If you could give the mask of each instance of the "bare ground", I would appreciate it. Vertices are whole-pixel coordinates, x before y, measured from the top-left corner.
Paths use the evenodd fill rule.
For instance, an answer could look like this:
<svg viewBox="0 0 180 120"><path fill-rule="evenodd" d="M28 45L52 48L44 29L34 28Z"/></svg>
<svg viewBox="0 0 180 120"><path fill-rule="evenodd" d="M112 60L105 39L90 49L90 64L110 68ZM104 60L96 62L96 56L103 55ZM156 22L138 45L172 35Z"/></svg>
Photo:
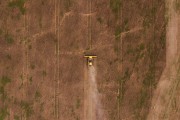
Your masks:
<svg viewBox="0 0 180 120"><path fill-rule="evenodd" d="M168 21L166 36L166 42L167 46L166 53L166 66L158 84L156 91L155 91L150 112L148 116L148 120L170 120L173 118L174 120L178 120L179 119L179 115L177 114L172 114L171 110L176 111L175 113L179 111L179 106L177 109L176 107L178 106L173 107L174 101L176 105L177 104L179 103L177 99L175 101L174 98L175 96L179 97L179 94L176 94L178 89L177 89L179 85L179 50L178 52L179 46L178 47L179 41L179 28L180 30L179 23L179 17L178 12L175 7L175 6L177 3L177 1L175 0L166 0L167 9Z"/></svg>

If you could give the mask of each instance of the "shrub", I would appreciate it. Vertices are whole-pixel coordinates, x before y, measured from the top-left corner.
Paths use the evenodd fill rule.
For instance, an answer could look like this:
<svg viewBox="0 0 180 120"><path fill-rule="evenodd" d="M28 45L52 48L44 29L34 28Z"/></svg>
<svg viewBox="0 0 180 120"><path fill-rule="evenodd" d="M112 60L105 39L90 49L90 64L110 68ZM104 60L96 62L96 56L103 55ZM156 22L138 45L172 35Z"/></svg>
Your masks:
<svg viewBox="0 0 180 120"><path fill-rule="evenodd" d="M13 36L9 34L5 34L5 40L8 44L12 44L14 41L13 37L11 37Z"/></svg>
<svg viewBox="0 0 180 120"><path fill-rule="evenodd" d="M23 110L25 111L26 117L30 117L33 113L34 112L32 107L31 104L28 103L24 101L21 101L20 105Z"/></svg>
<svg viewBox="0 0 180 120"><path fill-rule="evenodd" d="M121 5L121 0L110 0L110 7L113 13L114 12L116 14L117 14L119 9L120 9Z"/></svg>
<svg viewBox="0 0 180 120"><path fill-rule="evenodd" d="M16 7L19 8L20 12L23 14L25 14L26 9L24 7L24 3L27 1L25 0L17 0L9 2L8 6L9 4L9 7L14 8Z"/></svg>
<svg viewBox="0 0 180 120"><path fill-rule="evenodd" d="M11 79L6 76L2 76L1 81L0 79L0 84L1 86L5 86L7 83L11 82Z"/></svg>

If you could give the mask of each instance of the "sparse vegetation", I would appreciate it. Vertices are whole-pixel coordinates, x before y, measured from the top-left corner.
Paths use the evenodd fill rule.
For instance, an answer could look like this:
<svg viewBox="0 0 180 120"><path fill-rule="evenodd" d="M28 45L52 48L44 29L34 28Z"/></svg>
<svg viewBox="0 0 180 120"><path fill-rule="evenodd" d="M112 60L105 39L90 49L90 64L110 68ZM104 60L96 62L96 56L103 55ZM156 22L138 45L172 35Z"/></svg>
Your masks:
<svg viewBox="0 0 180 120"><path fill-rule="evenodd" d="M6 115L10 115L9 114L7 110L7 107L0 109L0 120L6 120L4 119L8 116Z"/></svg>
<svg viewBox="0 0 180 120"><path fill-rule="evenodd" d="M14 120L20 120L20 117L16 115L14 115Z"/></svg>
<svg viewBox="0 0 180 120"><path fill-rule="evenodd" d="M149 95L148 89L146 88L142 88L140 92L140 94L137 104L137 106L135 106L139 109L142 109L142 106L143 108L146 104L147 106L147 100L148 100L150 96Z"/></svg>
<svg viewBox="0 0 180 120"><path fill-rule="evenodd" d="M31 50L32 49L32 45L28 45L28 49Z"/></svg>
<svg viewBox="0 0 180 120"><path fill-rule="evenodd" d="M39 18L39 26L41 29L43 25L42 24L42 15L40 15Z"/></svg>
<svg viewBox="0 0 180 120"><path fill-rule="evenodd" d="M124 32L125 31L129 31L129 26L128 22L129 22L127 18L124 22L123 27Z"/></svg>
<svg viewBox="0 0 180 120"><path fill-rule="evenodd" d="M25 101L21 101L20 105L21 107L24 111L27 118L29 118L34 112L31 104Z"/></svg>
<svg viewBox="0 0 180 120"><path fill-rule="evenodd" d="M0 83L1 86L6 86L7 83L11 82L11 79L10 78L6 76L2 76Z"/></svg>
<svg viewBox="0 0 180 120"><path fill-rule="evenodd" d="M116 40L120 40L120 35L122 31L121 27L117 26L119 27L116 27L115 32L115 36Z"/></svg>
<svg viewBox="0 0 180 120"><path fill-rule="evenodd" d="M46 76L47 74L45 70L43 70L42 73L43 76Z"/></svg>
<svg viewBox="0 0 180 120"><path fill-rule="evenodd" d="M10 78L6 76L2 76L2 78L0 80L0 96L3 102L6 98L7 96L7 95L5 91L5 86L12 81L11 80Z"/></svg>
<svg viewBox="0 0 180 120"><path fill-rule="evenodd" d="M32 83L32 75L29 79L30 83L31 85Z"/></svg>
<svg viewBox="0 0 180 120"><path fill-rule="evenodd" d="M120 0L110 0L110 7L112 11L115 15L117 15L119 10L121 6L122 1Z"/></svg>
<svg viewBox="0 0 180 120"><path fill-rule="evenodd" d="M38 91L36 91L35 94L35 100L39 100L42 96L40 92Z"/></svg>
<svg viewBox="0 0 180 120"><path fill-rule="evenodd" d="M127 73L122 77L123 76L118 76L117 80L118 80L120 86L119 91L120 92L118 96L117 97L118 100L120 104L121 104L124 98L125 90L124 85L126 81L127 76L128 78Z"/></svg>
<svg viewBox="0 0 180 120"><path fill-rule="evenodd" d="M26 10L24 6L24 3L27 1L25 0L16 0L9 2L9 5L8 3L9 7L13 8L17 7L23 15L24 13L25 15Z"/></svg>
<svg viewBox="0 0 180 120"><path fill-rule="evenodd" d="M24 79L23 74L20 75L20 80L23 81Z"/></svg>
<svg viewBox="0 0 180 120"><path fill-rule="evenodd" d="M14 43L14 39L13 39L12 35L11 35L7 33L6 35L5 33L5 41L9 44L10 44Z"/></svg>
<svg viewBox="0 0 180 120"><path fill-rule="evenodd" d="M80 99L78 98L76 102L76 108L78 109L80 106Z"/></svg>
<svg viewBox="0 0 180 120"><path fill-rule="evenodd" d="M102 18L100 17L98 17L97 20L101 25L103 22Z"/></svg>
<svg viewBox="0 0 180 120"><path fill-rule="evenodd" d="M0 30L0 35L4 34L3 33L3 30L1 28Z"/></svg>
<svg viewBox="0 0 180 120"><path fill-rule="evenodd" d="M166 33L165 32L161 34L160 39L160 44L163 50L164 48L165 50L166 44ZM164 30L165 30L165 29L164 28Z"/></svg>
<svg viewBox="0 0 180 120"><path fill-rule="evenodd" d="M40 111L42 112L44 109L44 102L40 104Z"/></svg>
<svg viewBox="0 0 180 120"><path fill-rule="evenodd" d="M11 55L7 54L6 57L8 60L11 60Z"/></svg>
<svg viewBox="0 0 180 120"><path fill-rule="evenodd" d="M65 9L66 11L70 11L70 7L72 6L72 0L65 0L64 3Z"/></svg>
<svg viewBox="0 0 180 120"><path fill-rule="evenodd" d="M30 67L33 71L35 69L35 65L33 64L31 64Z"/></svg>
<svg viewBox="0 0 180 120"><path fill-rule="evenodd" d="M180 1L177 0L175 4L175 8L177 12L180 12Z"/></svg>

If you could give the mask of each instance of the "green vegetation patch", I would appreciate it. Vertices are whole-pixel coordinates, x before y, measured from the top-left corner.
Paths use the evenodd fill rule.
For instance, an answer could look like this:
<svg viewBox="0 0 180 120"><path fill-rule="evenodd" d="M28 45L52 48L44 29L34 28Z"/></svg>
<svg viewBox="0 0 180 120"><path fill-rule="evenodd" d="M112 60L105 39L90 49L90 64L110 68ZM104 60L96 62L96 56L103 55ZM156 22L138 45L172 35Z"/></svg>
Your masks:
<svg viewBox="0 0 180 120"><path fill-rule="evenodd" d="M64 3L65 9L66 11L70 11L70 7L72 6L72 0L65 0Z"/></svg>
<svg viewBox="0 0 180 120"><path fill-rule="evenodd" d="M78 109L80 106L80 99L78 98L76 102L76 108Z"/></svg>
<svg viewBox="0 0 180 120"><path fill-rule="evenodd" d="M5 36L5 41L9 44L15 43L14 42L13 36L7 33L8 34L5 34L4 38Z"/></svg>
<svg viewBox="0 0 180 120"><path fill-rule="evenodd" d="M2 100L3 102L5 100L7 95L6 94L5 90L4 90L6 85L11 82L11 79L10 78L6 76L2 76L2 78L0 80L0 97Z"/></svg>
<svg viewBox="0 0 180 120"><path fill-rule="evenodd" d="M0 30L0 35L4 34L3 33L3 30L1 28Z"/></svg>
<svg viewBox="0 0 180 120"><path fill-rule="evenodd" d="M16 115L14 115L14 120L20 120L20 117Z"/></svg>
<svg viewBox="0 0 180 120"><path fill-rule="evenodd" d="M10 78L6 76L2 76L1 81L0 79L0 84L1 86L5 86L7 83L11 82L11 79Z"/></svg>
<svg viewBox="0 0 180 120"><path fill-rule="evenodd" d="M101 25L103 22L102 18L100 17L98 17L97 20Z"/></svg>
<svg viewBox="0 0 180 120"><path fill-rule="evenodd" d="M27 1L25 0L17 0L9 2L8 6L12 8L13 8L17 7L23 15L24 13L25 15L26 10L24 6L24 3Z"/></svg>
<svg viewBox="0 0 180 120"><path fill-rule="evenodd" d="M21 101L20 105L22 109L23 109L25 113L27 118L31 116L34 112L32 106L32 105L25 101Z"/></svg>
<svg viewBox="0 0 180 120"><path fill-rule="evenodd" d="M176 11L180 12L180 1L177 0L175 4L175 7Z"/></svg>
<svg viewBox="0 0 180 120"><path fill-rule="evenodd" d="M43 77L44 77L48 74L47 73L44 69L42 72Z"/></svg>
<svg viewBox="0 0 180 120"><path fill-rule="evenodd" d="M116 40L120 40L121 32L122 32L122 28L120 27L116 27L114 35L115 35Z"/></svg>
<svg viewBox="0 0 180 120"><path fill-rule="evenodd" d="M10 114L7 112L7 108L3 108L5 109L0 109L0 120L5 120L5 118L8 117L6 116Z"/></svg>
<svg viewBox="0 0 180 120"><path fill-rule="evenodd" d="M42 97L41 93L38 91L36 91L35 94L35 99L38 100Z"/></svg>
<svg viewBox="0 0 180 120"><path fill-rule="evenodd" d="M121 6L122 0L110 0L110 7L113 13L117 15L119 10Z"/></svg>

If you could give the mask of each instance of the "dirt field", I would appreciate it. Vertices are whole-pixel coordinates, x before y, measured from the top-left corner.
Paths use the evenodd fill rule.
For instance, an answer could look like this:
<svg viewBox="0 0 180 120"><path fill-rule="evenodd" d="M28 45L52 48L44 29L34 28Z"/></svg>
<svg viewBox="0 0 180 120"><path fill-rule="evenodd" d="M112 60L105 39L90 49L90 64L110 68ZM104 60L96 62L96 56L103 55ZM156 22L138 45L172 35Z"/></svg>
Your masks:
<svg viewBox="0 0 180 120"><path fill-rule="evenodd" d="M86 60L83 58L84 54L94 54L98 56L96 60L96 68L97 72L96 77L100 101L107 120L145 120L149 112L153 95L166 63L166 30L167 20L165 12L165 0L8 0L1 0L0 3L0 98L0 120L85 120L84 115L85 107L84 103L86 90L85 79Z"/></svg>
<svg viewBox="0 0 180 120"><path fill-rule="evenodd" d="M150 112L148 116L148 120L169 120L174 119L172 120L177 120L180 118L179 111L180 110L179 103L179 66L179 36L178 36L180 28L179 26L180 20L179 22L179 17L180 19L178 7L176 7L180 5L180 2L179 2L175 0L166 0L166 6L167 10L166 12L168 16L167 34L166 41L166 67L161 77L156 90L153 98Z"/></svg>

